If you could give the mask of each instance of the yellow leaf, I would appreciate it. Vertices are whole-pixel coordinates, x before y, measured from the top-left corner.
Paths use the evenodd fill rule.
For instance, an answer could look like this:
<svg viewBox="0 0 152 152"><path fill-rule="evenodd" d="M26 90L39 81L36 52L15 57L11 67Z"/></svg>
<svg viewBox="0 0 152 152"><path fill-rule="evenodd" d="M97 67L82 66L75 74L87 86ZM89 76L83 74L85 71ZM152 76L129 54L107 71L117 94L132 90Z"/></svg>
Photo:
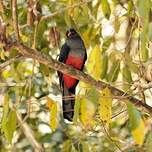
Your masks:
<svg viewBox="0 0 152 152"><path fill-rule="evenodd" d="M28 36L26 36L22 34L20 34L21 38L23 42L28 42Z"/></svg>
<svg viewBox="0 0 152 152"><path fill-rule="evenodd" d="M0 52L0 57L2 60L6 60L5 59L6 55L5 57L5 52L3 48Z"/></svg>
<svg viewBox="0 0 152 152"><path fill-rule="evenodd" d="M80 120L82 124L83 124L85 128L89 128L94 125L93 117L95 113L95 108L93 104L94 103L92 103L84 97L83 97L80 102Z"/></svg>
<svg viewBox="0 0 152 152"><path fill-rule="evenodd" d="M91 88L91 86L87 83L85 83L81 81L80 83L79 81L79 84L80 88L87 89Z"/></svg>
<svg viewBox="0 0 152 152"><path fill-rule="evenodd" d="M101 65L102 67L101 62L101 53L100 48L97 44L91 52L88 60L87 67L88 72L97 80L101 79L100 78L100 77L102 70Z"/></svg>
<svg viewBox="0 0 152 152"><path fill-rule="evenodd" d="M47 97L46 96L47 104L46 102L46 107L50 109L51 111L52 106L54 103L54 102L51 98Z"/></svg>
<svg viewBox="0 0 152 152"><path fill-rule="evenodd" d="M111 124L112 110L112 101L111 92L108 88L104 88L106 89L103 89L101 93L101 98L100 96L98 103L99 101L99 105L98 110L99 116L103 123L107 125L109 128L110 122Z"/></svg>
<svg viewBox="0 0 152 152"><path fill-rule="evenodd" d="M144 122L140 113L132 103L128 102L127 107L128 107L128 111L130 126L131 132L133 137L137 144L142 145L144 141L144 137L147 131L147 127L145 125L146 121Z"/></svg>
<svg viewBox="0 0 152 152"><path fill-rule="evenodd" d="M55 131L57 127L57 105L55 102L52 106L52 108L50 112L50 126L53 131Z"/></svg>
<svg viewBox="0 0 152 152"><path fill-rule="evenodd" d="M48 97L47 96L47 101L46 105L49 109L50 111L50 126L53 132L54 131L55 131L57 127L57 103L52 99Z"/></svg>
<svg viewBox="0 0 152 152"><path fill-rule="evenodd" d="M69 140L64 141L63 146L61 152L68 152L72 151L72 141L68 139Z"/></svg>
<svg viewBox="0 0 152 152"><path fill-rule="evenodd" d="M142 145L143 144L146 131L145 125L142 119L140 119L139 127L138 125L136 129L135 127L135 129L131 131L133 137L137 144Z"/></svg>
<svg viewBox="0 0 152 152"><path fill-rule="evenodd" d="M89 35L89 30L85 31L82 35L82 38L85 44L85 47L88 48L90 44L90 39L88 35Z"/></svg>

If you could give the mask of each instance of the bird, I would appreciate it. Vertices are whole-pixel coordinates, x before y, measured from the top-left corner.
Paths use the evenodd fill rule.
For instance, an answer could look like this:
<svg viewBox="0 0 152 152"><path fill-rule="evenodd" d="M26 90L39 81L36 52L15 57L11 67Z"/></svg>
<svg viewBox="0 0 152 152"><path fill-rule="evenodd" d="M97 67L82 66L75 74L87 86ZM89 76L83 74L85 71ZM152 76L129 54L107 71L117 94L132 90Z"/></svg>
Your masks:
<svg viewBox="0 0 152 152"><path fill-rule="evenodd" d="M58 61L71 66L76 69L82 71L84 67L84 65L87 59L87 54L86 50L85 45L81 37L76 31L75 29L71 28L70 29L66 31L66 40L64 44L62 45L59 56ZM68 120L69 121L73 121L74 112L75 98L76 87L77 87L79 80L76 79L67 74L64 74L58 71L58 75L59 79L60 87L62 91L62 103L63 115L64 119Z"/></svg>

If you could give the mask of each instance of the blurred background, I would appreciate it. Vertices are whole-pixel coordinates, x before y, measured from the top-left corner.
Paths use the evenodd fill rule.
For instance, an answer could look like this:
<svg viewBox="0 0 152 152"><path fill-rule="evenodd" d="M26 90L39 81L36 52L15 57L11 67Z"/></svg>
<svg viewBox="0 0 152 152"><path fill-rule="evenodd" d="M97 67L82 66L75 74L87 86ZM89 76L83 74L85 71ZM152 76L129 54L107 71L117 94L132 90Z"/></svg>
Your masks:
<svg viewBox="0 0 152 152"><path fill-rule="evenodd" d="M79 151L90 152L115 152L120 151L137 152L143 151L150 152L152 147L151 119L149 114L141 108L142 114L132 105L128 107L127 102L123 102L123 98L114 99L112 103L112 120L110 127L103 124L98 118L98 111L101 107L97 104L101 99L99 92L96 88L87 84L80 82L77 88L74 122L70 123L63 120L62 113L62 102L61 92L56 71L51 69L35 60L28 58L20 57L18 50L14 49L6 52L0 44L0 76L0 118L1 122L0 143L0 152L27 152L38 151L32 145L25 132L25 128L20 124L26 124L31 131L36 141L41 145L45 152L57 152L61 151L66 152L75 152ZM152 80L151 69L151 59L152 55L151 50L152 31L151 8L151 0L143 1L145 0L94 0L87 1L79 0L17 0L17 10L19 29L21 40L25 45L51 57L57 60L60 49L66 38L65 34L68 29L72 27L80 34L86 46L88 59L84 71L92 76L95 80L101 80L110 84L117 88L121 89L135 97L142 100L152 106L151 97L152 93L150 88L142 88L141 84L145 84ZM12 14L12 5L10 0L0 0L0 16L6 28L6 37L13 41L16 39L13 27ZM17 121L16 114L23 120ZM136 132L132 131L135 126L138 126ZM52 110L52 105L56 106L56 110ZM14 126L13 120L15 123L15 129L8 129ZM6 62L13 58L16 61ZM112 101L112 96L107 95ZM15 111L15 117L11 115ZM8 119L6 124L4 118ZM132 124L128 123L130 118ZM5 62L9 63L4 66Z"/></svg>

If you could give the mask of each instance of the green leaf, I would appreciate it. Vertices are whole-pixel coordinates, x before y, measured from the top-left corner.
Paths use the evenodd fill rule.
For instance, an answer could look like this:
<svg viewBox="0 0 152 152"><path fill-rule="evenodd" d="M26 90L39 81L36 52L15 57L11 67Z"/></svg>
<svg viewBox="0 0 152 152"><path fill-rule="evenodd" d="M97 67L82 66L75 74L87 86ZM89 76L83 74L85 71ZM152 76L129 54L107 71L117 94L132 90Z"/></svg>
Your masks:
<svg viewBox="0 0 152 152"><path fill-rule="evenodd" d="M117 80L119 72L120 72L120 60L116 60L114 64L113 62L113 66L112 64L109 74L108 72L108 77L107 78L109 82L115 82Z"/></svg>
<svg viewBox="0 0 152 152"><path fill-rule="evenodd" d="M90 11L92 14L93 15L94 15L96 19L97 17L98 11L100 4L100 0L98 0L98 1L94 7L95 8L91 8Z"/></svg>
<svg viewBox="0 0 152 152"><path fill-rule="evenodd" d="M23 25L26 24L27 18L27 9L26 8L22 8L19 14L19 24Z"/></svg>
<svg viewBox="0 0 152 152"><path fill-rule="evenodd" d="M147 60L149 56L149 51L146 47L145 45L147 44L145 42L141 44L142 46L141 47L140 54L142 61L147 61Z"/></svg>
<svg viewBox="0 0 152 152"><path fill-rule="evenodd" d="M109 37L105 39L102 45L102 53L104 53L109 47L113 39L112 37Z"/></svg>
<svg viewBox="0 0 152 152"><path fill-rule="evenodd" d="M136 63L130 62L128 64L130 70L134 73L138 73L139 71L138 65Z"/></svg>
<svg viewBox="0 0 152 152"><path fill-rule="evenodd" d="M44 37L42 36L44 36L44 32L47 28L47 24L46 21L41 21L38 25L37 33L36 42L37 46L38 44L38 48L40 48L41 50L41 48L46 42L44 41L46 41Z"/></svg>
<svg viewBox="0 0 152 152"><path fill-rule="evenodd" d="M81 16L83 16L82 21L83 24L85 24L89 23L89 19L90 20L88 12L89 10L87 5L83 5L81 8Z"/></svg>
<svg viewBox="0 0 152 152"><path fill-rule="evenodd" d="M89 125L88 124L88 120L87 111L87 100L85 98L81 98L80 107L80 111L79 115L80 117L79 116L81 123L85 126Z"/></svg>
<svg viewBox="0 0 152 152"><path fill-rule="evenodd" d="M127 106L128 110L129 119L130 125L130 129L132 130L136 129L139 125L141 117L140 113L139 112L132 103L128 102Z"/></svg>
<svg viewBox="0 0 152 152"><path fill-rule="evenodd" d="M71 27L71 18L68 13L69 12L65 12L64 17L66 23L68 27Z"/></svg>
<svg viewBox="0 0 152 152"><path fill-rule="evenodd" d="M115 4L119 4L120 2L120 0L113 0L111 1Z"/></svg>
<svg viewBox="0 0 152 152"><path fill-rule="evenodd" d="M74 113L73 122L77 123L79 118L80 104L80 98L78 97L77 96L75 100Z"/></svg>
<svg viewBox="0 0 152 152"><path fill-rule="evenodd" d="M146 0L138 0L138 9L140 16L141 16L145 18L146 17L147 18L148 13L149 15L149 10L151 5L151 1L149 0L144 1Z"/></svg>
<svg viewBox="0 0 152 152"><path fill-rule="evenodd" d="M87 99L95 104L97 104L97 102L99 97L99 93L96 88L93 87L89 89L86 93Z"/></svg>
<svg viewBox="0 0 152 152"><path fill-rule="evenodd" d="M145 149L146 152L151 152L152 148L152 132L150 131L147 135L147 137L144 145Z"/></svg>
<svg viewBox="0 0 152 152"><path fill-rule="evenodd" d="M12 12L10 8L6 8L5 11L5 17L3 17L7 20L11 19L12 15Z"/></svg>
<svg viewBox="0 0 152 152"><path fill-rule="evenodd" d="M141 60L146 61L148 58L148 51L146 47L148 38L148 32L149 18L150 4L151 4L150 0L145 0L147 1L143 0L139 0L138 3L139 14L140 14L143 19L143 30L141 34L141 43L140 54Z"/></svg>
<svg viewBox="0 0 152 152"><path fill-rule="evenodd" d="M124 79L125 80L129 83L133 82L132 81L132 78L130 70L128 66L124 66L122 70L122 74Z"/></svg>
<svg viewBox="0 0 152 152"><path fill-rule="evenodd" d="M100 78L103 79L105 78L108 70L108 56L106 54L102 54L101 61L101 73Z"/></svg>
<svg viewBox="0 0 152 152"><path fill-rule="evenodd" d="M49 70L48 66L44 65L45 64L40 64L40 70L44 75L48 76L50 74L50 70Z"/></svg>
<svg viewBox="0 0 152 152"><path fill-rule="evenodd" d="M72 148L72 144L71 140L68 140L64 141L63 145L62 152L71 152Z"/></svg>
<svg viewBox="0 0 152 152"><path fill-rule="evenodd" d="M80 25L85 25L89 23L90 21L90 20L88 12L88 7L85 5L82 6L84 7L78 7L74 9L74 13L72 17L72 18L75 22L76 23Z"/></svg>
<svg viewBox="0 0 152 152"><path fill-rule="evenodd" d="M119 32L120 26L121 25L120 22L119 18L116 18L114 22L114 28L117 33Z"/></svg>
<svg viewBox="0 0 152 152"><path fill-rule="evenodd" d="M148 32L148 37L151 42L152 40L152 23L149 23Z"/></svg>
<svg viewBox="0 0 152 152"><path fill-rule="evenodd" d="M6 94L4 95L3 108L3 113L1 123L2 127L1 125L1 131L4 132L5 132L7 119L8 118L9 106L9 98L8 94Z"/></svg>
<svg viewBox="0 0 152 152"><path fill-rule="evenodd" d="M81 142L82 146L83 152L89 152L89 145L85 142Z"/></svg>
<svg viewBox="0 0 152 152"><path fill-rule="evenodd" d="M6 125L5 132L4 133L7 140L11 143L13 136L14 133L16 129L17 118L16 111L13 110L9 113L8 118Z"/></svg>
<svg viewBox="0 0 152 152"><path fill-rule="evenodd" d="M131 132L134 139L137 144L141 145L143 144L146 131L146 128L143 120L142 119L141 114L139 112L132 103L128 102L127 107L128 107L129 121Z"/></svg>
<svg viewBox="0 0 152 152"><path fill-rule="evenodd" d="M119 60L117 59L121 60L123 54L119 51L115 50L112 50L111 53L110 53L108 58L110 59L108 60L112 62L113 65L116 61L117 60Z"/></svg>
<svg viewBox="0 0 152 152"><path fill-rule="evenodd" d="M108 0L102 0L101 4L102 6L102 10L105 18L109 20L111 12L110 6L108 2Z"/></svg>
<svg viewBox="0 0 152 152"><path fill-rule="evenodd" d="M125 63L124 63L127 67L128 65L129 70L132 72L137 74L139 71L139 69L138 64L137 64L132 61L132 57L127 53L123 54L123 55L125 58Z"/></svg>
<svg viewBox="0 0 152 152"><path fill-rule="evenodd" d="M134 7L133 1L131 0L129 0L128 5L128 10L127 8L128 12L128 15L131 15L131 13Z"/></svg>

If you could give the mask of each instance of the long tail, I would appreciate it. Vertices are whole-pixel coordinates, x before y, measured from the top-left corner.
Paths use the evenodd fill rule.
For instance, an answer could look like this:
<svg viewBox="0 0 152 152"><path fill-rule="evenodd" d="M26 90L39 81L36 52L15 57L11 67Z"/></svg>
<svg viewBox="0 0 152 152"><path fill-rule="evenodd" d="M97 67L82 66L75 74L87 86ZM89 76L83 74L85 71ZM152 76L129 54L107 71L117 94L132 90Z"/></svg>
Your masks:
<svg viewBox="0 0 152 152"><path fill-rule="evenodd" d="M62 99L63 113L63 117L68 120L71 121L73 120L74 112L75 97L74 94L75 96L75 87L69 90L64 86L63 91Z"/></svg>

